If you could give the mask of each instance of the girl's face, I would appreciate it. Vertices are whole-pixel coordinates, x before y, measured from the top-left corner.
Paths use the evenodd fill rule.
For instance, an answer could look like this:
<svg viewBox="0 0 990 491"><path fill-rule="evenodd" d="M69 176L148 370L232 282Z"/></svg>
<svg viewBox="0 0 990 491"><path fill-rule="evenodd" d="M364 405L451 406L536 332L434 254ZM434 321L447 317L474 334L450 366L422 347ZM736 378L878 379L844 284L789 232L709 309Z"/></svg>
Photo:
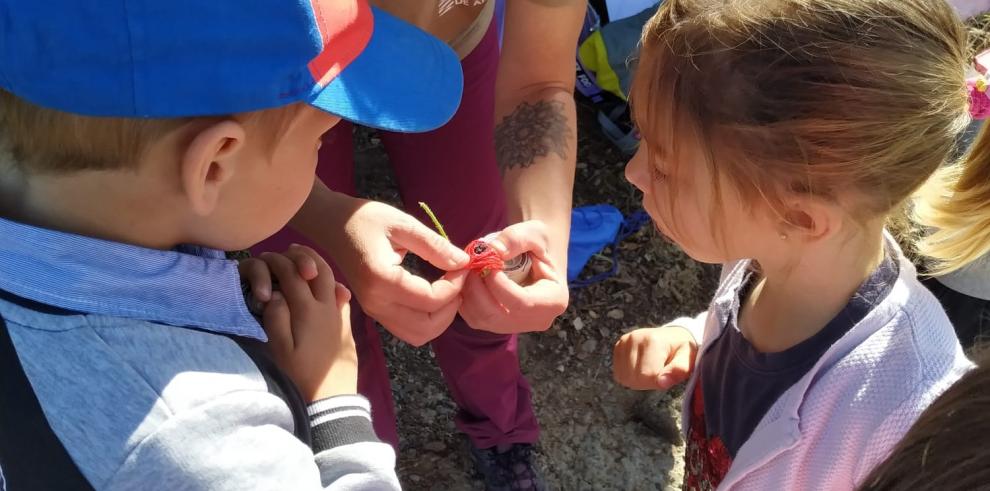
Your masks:
<svg viewBox="0 0 990 491"><path fill-rule="evenodd" d="M704 263L724 263L740 259L756 257L768 247L776 247L768 237L780 238L773 220L744 203L734 186L725 179L714 175L700 152L684 152L684 160L674 165L661 154L651 163L644 143L627 165L625 172L627 179L643 193L643 206L652 218L658 231L674 242L692 258ZM719 189L715 188L715 179L719 179ZM715 199L721 197L721 204Z"/></svg>

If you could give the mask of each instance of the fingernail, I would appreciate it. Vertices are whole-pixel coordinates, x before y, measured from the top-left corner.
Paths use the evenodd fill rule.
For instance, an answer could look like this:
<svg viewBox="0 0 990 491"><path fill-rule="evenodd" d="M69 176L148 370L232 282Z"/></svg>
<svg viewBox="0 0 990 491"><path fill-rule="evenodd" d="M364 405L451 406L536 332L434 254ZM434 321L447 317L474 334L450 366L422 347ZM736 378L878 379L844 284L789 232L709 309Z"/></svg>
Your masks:
<svg viewBox="0 0 990 491"><path fill-rule="evenodd" d="M259 300L266 301L270 300L272 293L269 287L260 287L257 292Z"/></svg>
<svg viewBox="0 0 990 491"><path fill-rule="evenodd" d="M492 240L489 244L492 248L496 249L499 253L503 255L507 253L508 249L506 245L502 242L498 240Z"/></svg>

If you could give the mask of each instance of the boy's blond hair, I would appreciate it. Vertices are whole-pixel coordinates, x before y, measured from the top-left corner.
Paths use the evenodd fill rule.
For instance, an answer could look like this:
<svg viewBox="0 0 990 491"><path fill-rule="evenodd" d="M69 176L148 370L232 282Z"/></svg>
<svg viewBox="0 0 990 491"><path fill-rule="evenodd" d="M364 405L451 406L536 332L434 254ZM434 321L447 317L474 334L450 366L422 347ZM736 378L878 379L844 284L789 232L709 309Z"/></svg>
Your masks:
<svg viewBox="0 0 990 491"><path fill-rule="evenodd" d="M11 154L20 171L32 174L49 174L96 170L117 170L135 166L150 144L183 127L196 122L210 123L233 118L249 127L263 132L264 144L270 148L281 137L301 105L297 103L281 107L225 116L208 116L153 119L83 116L42 107L31 103L0 89L0 142Z"/></svg>
<svg viewBox="0 0 990 491"><path fill-rule="evenodd" d="M188 123L194 118L142 119L84 116L41 107L17 97L0 89L0 137L11 153L15 163L24 172L36 174L64 173L87 170L111 170L133 165L137 162L150 143Z"/></svg>

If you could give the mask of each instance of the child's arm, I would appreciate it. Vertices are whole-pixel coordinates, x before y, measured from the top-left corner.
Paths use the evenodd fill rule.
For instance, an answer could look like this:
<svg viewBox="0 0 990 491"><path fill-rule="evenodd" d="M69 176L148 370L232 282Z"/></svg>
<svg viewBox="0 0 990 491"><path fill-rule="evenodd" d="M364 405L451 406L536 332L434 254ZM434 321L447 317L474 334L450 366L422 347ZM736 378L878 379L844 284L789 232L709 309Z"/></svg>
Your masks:
<svg viewBox="0 0 990 491"><path fill-rule="evenodd" d="M265 391L232 391L222 397L207 401L192 409L179 408L165 421L148 420L144 424L157 425L155 431L134 444L112 477L104 482L92 482L96 489L127 491L139 489L224 490L282 490L305 491L330 490L400 490L394 469L396 456L389 445L378 441L373 432L366 400L357 396L329 398L318 410L336 418L321 423L311 416L313 440L312 448L305 445L293 434L294 422L291 412L282 399Z"/></svg>
<svg viewBox="0 0 990 491"><path fill-rule="evenodd" d="M313 435L313 448L324 486L340 480L347 482L367 479L368 485L376 489L399 488L394 472L394 457L382 459L382 443L378 442L371 425L370 407L366 399L357 395L357 356L350 324L350 292L335 280L331 270L323 258L310 248L292 245L285 255L267 253L261 257L279 283L279 291L273 293L263 312L263 325L269 337L269 344L275 362L297 385L303 397L307 400ZM310 260L315 266L315 277L305 273ZM350 445L339 445L346 442L354 442Z"/></svg>
<svg viewBox="0 0 990 491"><path fill-rule="evenodd" d="M276 363L298 387L304 398L311 402L333 396L356 393L357 375L357 355L350 327L350 292L342 285L335 282L334 275L324 259L307 246L292 245L285 255L264 252L261 257L278 282L279 290L273 292L263 311L262 324L269 337L269 347ZM299 272L305 269L300 267L308 259L316 265L316 275L307 281Z"/></svg>
<svg viewBox="0 0 990 491"><path fill-rule="evenodd" d="M153 431L134 443L109 481L93 483L97 489L124 490L138 489L237 490L378 490L401 489L395 472L395 455L390 445L380 442L373 432L368 401L356 393L356 354L349 324L348 291L334 282L329 266L310 249L294 247L286 255L264 254L264 263L278 281L278 292L271 292L263 316L272 356L281 369L293 380L307 401L312 441L309 448L294 435L294 417L283 399L265 390L237 390L190 407L167 408L168 418L146 418ZM186 381L177 379L170 390L196 390Z"/></svg>
<svg viewBox="0 0 990 491"><path fill-rule="evenodd" d="M284 255L266 254L261 258L278 282L278 292L272 292L263 315L272 355L279 367L295 382L308 404L313 448L309 448L293 435L294 422L290 409L281 398L267 392L234 391L191 408L174 408L166 421L148 421L156 430L135 444L116 473L107 483L93 483L100 489L145 489L151 483L162 489L279 489L306 490L331 489L399 489L393 448L377 439L371 425L368 400L356 394L356 354L349 324L348 291L335 283L328 265L311 249L295 246ZM307 274L308 265L316 266L316 275Z"/></svg>

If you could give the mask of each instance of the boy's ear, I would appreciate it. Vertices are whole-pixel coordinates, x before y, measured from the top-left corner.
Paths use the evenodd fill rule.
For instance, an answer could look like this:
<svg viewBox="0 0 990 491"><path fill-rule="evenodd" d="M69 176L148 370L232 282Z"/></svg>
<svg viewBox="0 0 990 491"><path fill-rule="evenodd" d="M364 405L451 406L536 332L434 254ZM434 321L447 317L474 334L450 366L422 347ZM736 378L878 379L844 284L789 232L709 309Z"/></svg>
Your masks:
<svg viewBox="0 0 990 491"><path fill-rule="evenodd" d="M782 232L788 235L796 235L798 239L808 242L813 242L829 237L838 230L842 219L840 209L833 203L819 198L808 196L801 196L790 201L783 217L787 230Z"/></svg>
<svg viewBox="0 0 990 491"><path fill-rule="evenodd" d="M196 133L186 148L181 159L181 179L183 190L194 212L199 215L206 216L213 212L216 207L222 186L232 177L236 169L234 158L245 143L245 130L240 123L228 119L207 126Z"/></svg>

